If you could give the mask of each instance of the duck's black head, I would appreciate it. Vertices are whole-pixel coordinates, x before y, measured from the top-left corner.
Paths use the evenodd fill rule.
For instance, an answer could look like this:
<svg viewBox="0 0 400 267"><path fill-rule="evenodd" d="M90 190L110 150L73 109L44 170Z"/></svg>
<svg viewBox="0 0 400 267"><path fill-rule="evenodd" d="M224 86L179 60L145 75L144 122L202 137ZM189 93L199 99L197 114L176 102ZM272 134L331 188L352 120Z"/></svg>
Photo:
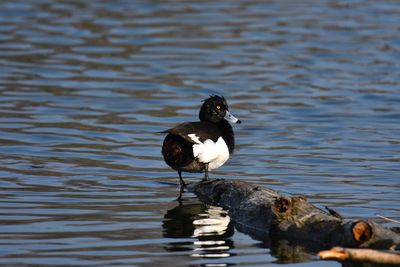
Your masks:
<svg viewBox="0 0 400 267"><path fill-rule="evenodd" d="M200 121L207 121L215 123L221 122L222 120L226 120L233 123L241 123L241 121L236 118L229 112L228 105L224 97L223 96L211 95L209 98L205 99L203 104L200 110L199 117Z"/></svg>

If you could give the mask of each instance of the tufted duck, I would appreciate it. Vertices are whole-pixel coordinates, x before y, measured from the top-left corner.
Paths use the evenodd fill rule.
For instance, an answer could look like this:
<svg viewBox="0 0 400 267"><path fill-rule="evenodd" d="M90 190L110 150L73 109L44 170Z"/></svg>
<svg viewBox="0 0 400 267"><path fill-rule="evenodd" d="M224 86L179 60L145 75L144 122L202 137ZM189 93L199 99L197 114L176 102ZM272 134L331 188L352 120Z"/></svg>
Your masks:
<svg viewBox="0 0 400 267"><path fill-rule="evenodd" d="M228 104L223 96L212 95L204 101L199 113L200 122L188 122L180 124L173 128L169 129L163 132L168 134L164 140L162 148L162 153L165 161L172 169L177 170L180 180L181 190L184 188L185 184L182 178L182 171L189 172L205 172L203 180L208 180L208 171L222 166L233 152L235 143L233 130L228 121L234 123L241 123L241 121L234 117L228 110Z"/></svg>

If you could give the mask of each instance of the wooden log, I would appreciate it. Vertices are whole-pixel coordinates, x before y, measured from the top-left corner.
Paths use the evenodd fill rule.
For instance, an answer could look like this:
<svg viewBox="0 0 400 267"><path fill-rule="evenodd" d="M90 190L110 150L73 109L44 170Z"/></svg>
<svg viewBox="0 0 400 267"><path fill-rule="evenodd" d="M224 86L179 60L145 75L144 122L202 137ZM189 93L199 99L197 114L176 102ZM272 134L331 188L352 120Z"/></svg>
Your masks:
<svg viewBox="0 0 400 267"><path fill-rule="evenodd" d="M343 219L332 211L327 212L311 204L304 197L296 197L284 196L273 190L239 181L230 181L218 179L203 181L189 186L189 190L196 194L199 199L207 204L216 205L228 210L229 215L239 230L249 234L254 238L266 241L281 239L292 241L310 247L313 252L337 246L387 249L400 244L400 235L379 225L371 220L351 220Z"/></svg>

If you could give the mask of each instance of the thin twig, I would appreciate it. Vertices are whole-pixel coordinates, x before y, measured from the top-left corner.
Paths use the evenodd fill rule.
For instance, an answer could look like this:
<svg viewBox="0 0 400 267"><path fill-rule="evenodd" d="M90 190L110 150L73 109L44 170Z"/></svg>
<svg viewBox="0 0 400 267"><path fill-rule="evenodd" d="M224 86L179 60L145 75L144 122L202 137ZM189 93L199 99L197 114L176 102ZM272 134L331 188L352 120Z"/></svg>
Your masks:
<svg viewBox="0 0 400 267"><path fill-rule="evenodd" d="M376 216L385 220L396 223L400 224L400 221L389 218L384 216L380 215L377 214Z"/></svg>

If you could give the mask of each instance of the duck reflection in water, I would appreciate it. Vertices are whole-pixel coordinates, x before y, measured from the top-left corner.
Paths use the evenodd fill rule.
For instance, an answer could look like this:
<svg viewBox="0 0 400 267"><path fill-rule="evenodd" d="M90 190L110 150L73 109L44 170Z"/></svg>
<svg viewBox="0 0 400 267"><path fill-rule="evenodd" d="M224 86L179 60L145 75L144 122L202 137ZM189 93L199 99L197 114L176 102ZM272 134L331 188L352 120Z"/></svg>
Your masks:
<svg viewBox="0 0 400 267"><path fill-rule="evenodd" d="M249 235L252 239L262 241L261 243L256 243L255 246L265 249L264 251L277 259L271 262L280 263L293 263L306 262L315 260L315 255L319 248L305 246L301 241L297 242L289 241L281 238L271 233L270 238L265 239L265 235L259 236L259 232L245 227L241 224L235 223L231 220L226 211L219 207L207 205L201 202L195 197L188 197L183 194L181 199L177 201L178 205L167 211L164 216L163 225L163 237L170 238L182 239L176 242L171 242L164 247L167 251L174 252L187 252L190 256L198 258L223 258L230 257L235 255L232 251L235 247L232 239L235 229L239 232ZM225 266L232 265L232 262L226 263L218 262L218 266ZM348 266L354 267L352 264Z"/></svg>
<svg viewBox="0 0 400 267"><path fill-rule="evenodd" d="M191 256L205 258L222 258L231 256L230 250L234 247L233 241L229 238L234 234L234 226L226 211L218 207L206 205L200 202L195 198L182 198L177 206L171 209L165 214L163 224L164 231L163 236L169 238L193 238L193 241L181 242L171 242L165 249L169 251L192 251Z"/></svg>

